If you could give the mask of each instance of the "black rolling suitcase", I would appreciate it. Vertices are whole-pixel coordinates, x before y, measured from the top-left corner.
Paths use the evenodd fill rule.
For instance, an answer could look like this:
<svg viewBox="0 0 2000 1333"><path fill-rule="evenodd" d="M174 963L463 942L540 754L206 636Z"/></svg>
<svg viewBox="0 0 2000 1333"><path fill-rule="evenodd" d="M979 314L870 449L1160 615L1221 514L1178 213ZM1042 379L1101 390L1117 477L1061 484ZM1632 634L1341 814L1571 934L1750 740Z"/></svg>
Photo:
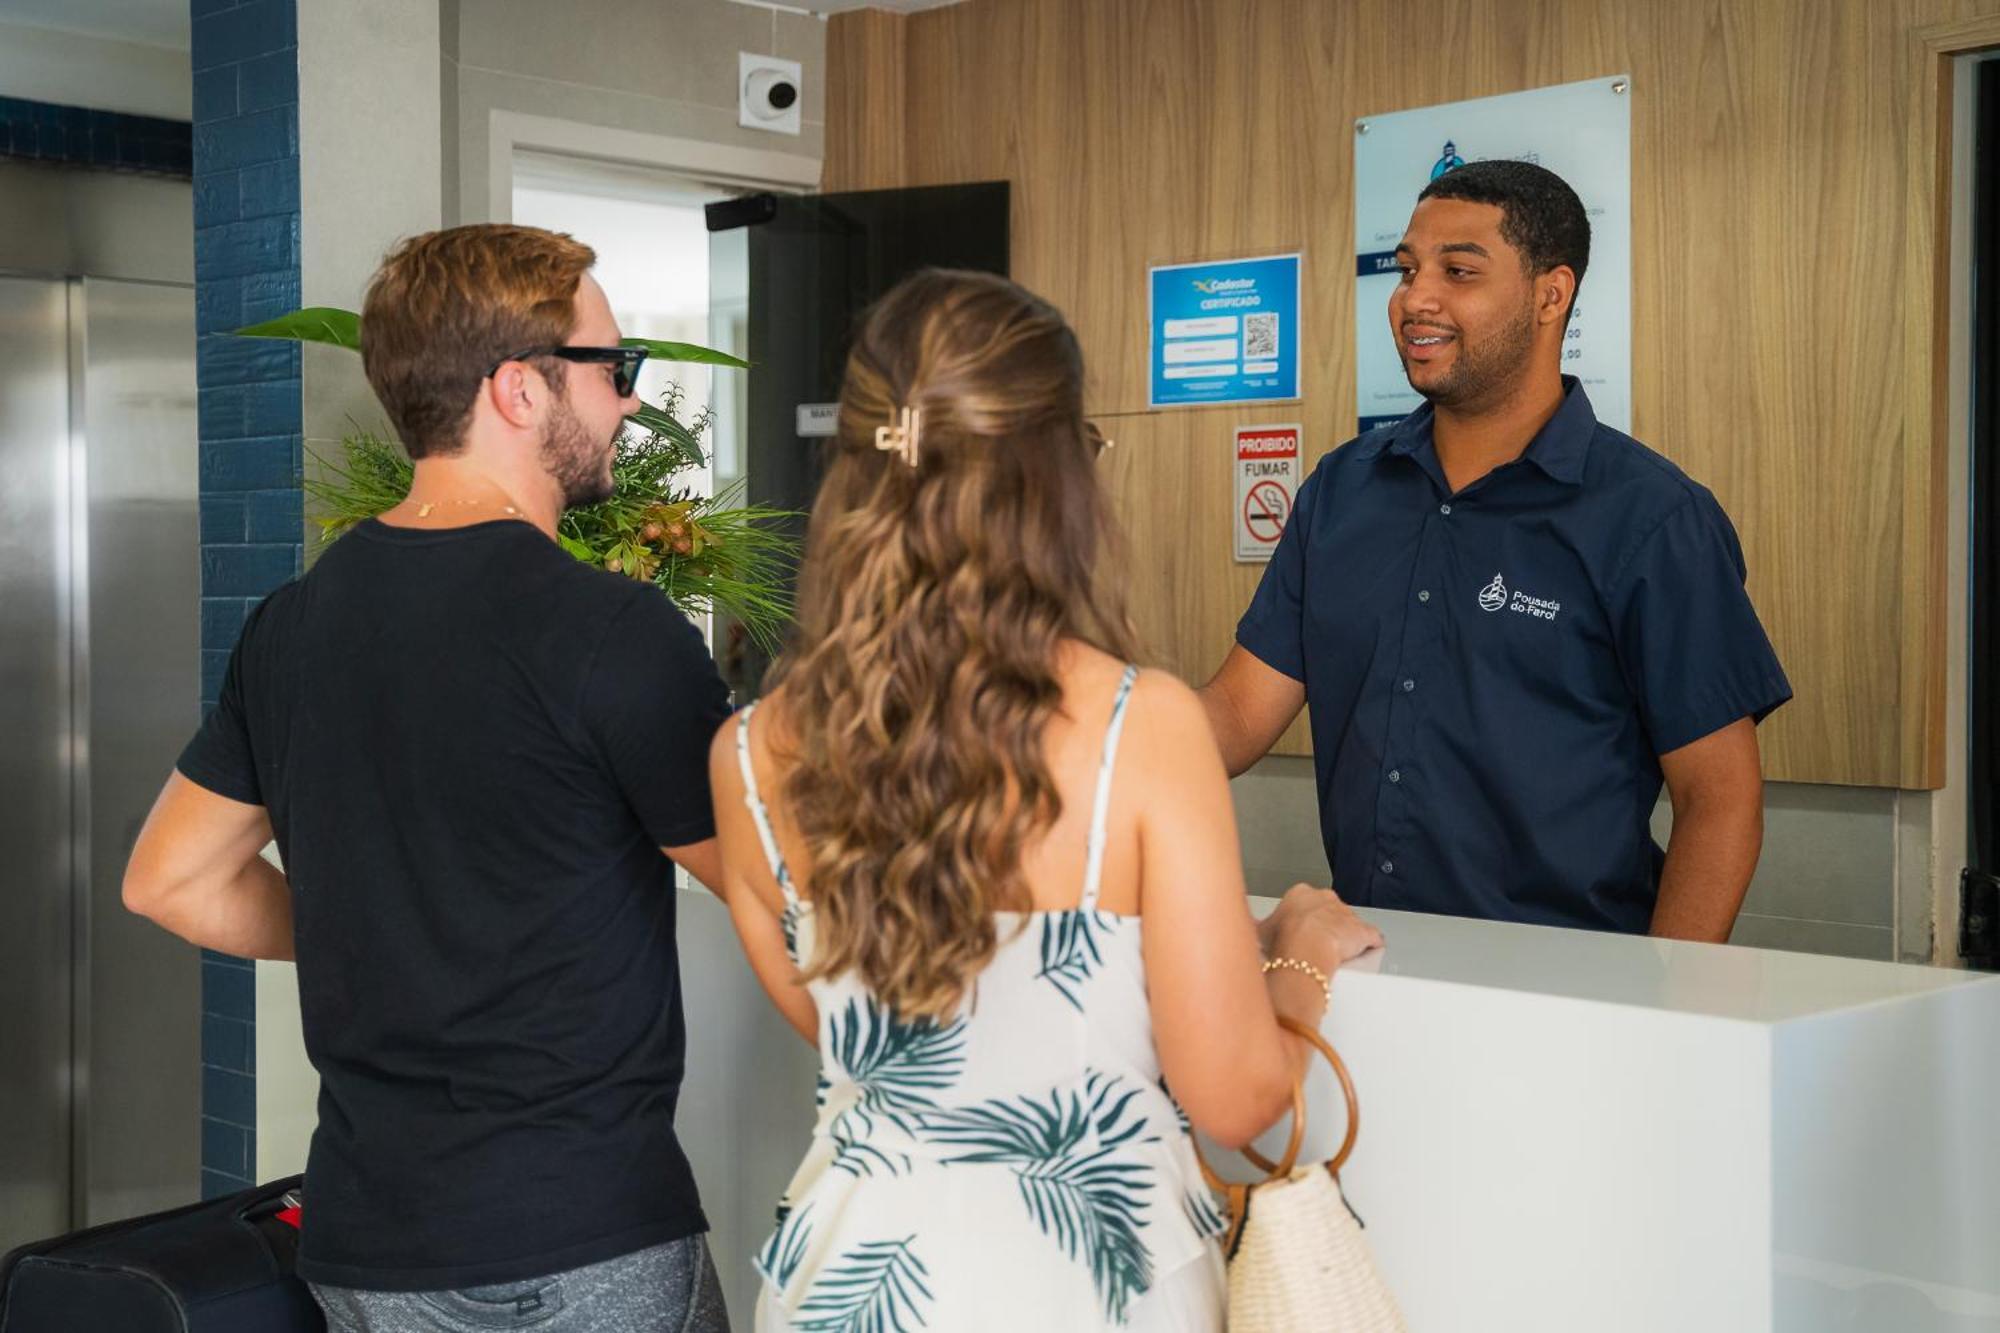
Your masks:
<svg viewBox="0 0 2000 1333"><path fill-rule="evenodd" d="M322 1333L325 1323L306 1286L294 1275L297 1229L279 1217L302 1178L292 1177L234 1195L25 1245L0 1258L0 1333Z"/></svg>

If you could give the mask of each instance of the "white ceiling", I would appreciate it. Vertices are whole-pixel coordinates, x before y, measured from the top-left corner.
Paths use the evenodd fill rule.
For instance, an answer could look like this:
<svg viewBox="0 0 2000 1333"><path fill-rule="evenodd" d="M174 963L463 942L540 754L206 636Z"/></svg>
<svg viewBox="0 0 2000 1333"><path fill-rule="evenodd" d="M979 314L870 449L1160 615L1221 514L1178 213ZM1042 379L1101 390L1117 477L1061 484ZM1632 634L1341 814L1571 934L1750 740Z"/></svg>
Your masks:
<svg viewBox="0 0 2000 1333"><path fill-rule="evenodd" d="M962 2L962 0L733 0L734 3L793 11L804 10L823 15L869 9L906 13L943 7Z"/></svg>
<svg viewBox="0 0 2000 1333"><path fill-rule="evenodd" d="M0 0L0 22L11 22L183 51L190 49L189 0Z"/></svg>
<svg viewBox="0 0 2000 1333"><path fill-rule="evenodd" d="M0 0L0 22L14 22L185 51L189 48L189 0ZM869 8L906 13L947 6L962 0L784 0L775 7L829 14ZM734 0L738 3L758 4L758 0Z"/></svg>
<svg viewBox="0 0 2000 1333"><path fill-rule="evenodd" d="M801 0L801 6L823 14L837 13L869 8L906 13L942 7L961 2L961 0Z"/></svg>

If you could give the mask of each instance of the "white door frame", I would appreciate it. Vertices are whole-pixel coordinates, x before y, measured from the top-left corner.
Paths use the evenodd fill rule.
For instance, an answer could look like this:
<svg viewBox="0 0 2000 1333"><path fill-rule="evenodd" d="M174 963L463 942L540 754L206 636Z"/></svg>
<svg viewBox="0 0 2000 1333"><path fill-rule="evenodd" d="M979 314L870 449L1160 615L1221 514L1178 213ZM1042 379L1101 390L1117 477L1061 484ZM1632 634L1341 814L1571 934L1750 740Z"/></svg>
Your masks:
<svg viewBox="0 0 2000 1333"><path fill-rule="evenodd" d="M488 199L488 219L511 222L515 153L522 150L652 168L717 184L797 191L816 189L822 174L822 160L808 155L714 143L696 139L613 128L495 108L490 112Z"/></svg>

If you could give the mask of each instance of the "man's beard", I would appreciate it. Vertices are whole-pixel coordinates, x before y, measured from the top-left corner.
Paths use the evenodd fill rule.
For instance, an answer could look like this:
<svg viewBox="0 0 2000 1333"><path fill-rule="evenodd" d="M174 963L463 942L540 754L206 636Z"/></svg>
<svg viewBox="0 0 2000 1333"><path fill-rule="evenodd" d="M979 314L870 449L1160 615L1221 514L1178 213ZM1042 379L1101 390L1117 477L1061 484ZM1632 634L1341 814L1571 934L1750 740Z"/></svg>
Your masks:
<svg viewBox="0 0 2000 1333"><path fill-rule="evenodd" d="M1473 407L1500 397L1520 378L1532 357L1534 334L1534 310L1524 306L1520 318L1477 344L1468 343L1460 332L1458 353L1449 372L1426 388L1420 388L1412 381L1412 388L1434 405L1449 408ZM1409 366L1406 358L1403 366L1408 377Z"/></svg>
<svg viewBox="0 0 2000 1333"><path fill-rule="evenodd" d="M561 487L565 509L594 505L610 498L614 489L607 462L608 442L597 440L569 406L565 397L554 398L539 450L544 471Z"/></svg>

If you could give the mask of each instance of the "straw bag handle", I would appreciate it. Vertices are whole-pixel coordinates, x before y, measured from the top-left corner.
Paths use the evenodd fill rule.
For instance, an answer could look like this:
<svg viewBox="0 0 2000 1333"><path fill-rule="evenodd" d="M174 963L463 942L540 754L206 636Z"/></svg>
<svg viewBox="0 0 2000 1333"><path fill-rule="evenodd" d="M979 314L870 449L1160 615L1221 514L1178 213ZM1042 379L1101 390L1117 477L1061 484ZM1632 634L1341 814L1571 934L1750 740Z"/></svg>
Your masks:
<svg viewBox="0 0 2000 1333"><path fill-rule="evenodd" d="M1358 1133L1358 1102L1350 1074L1340 1057L1317 1029L1280 1014L1277 1020L1285 1030L1305 1041L1325 1058L1333 1070L1343 1090L1347 1122L1345 1136L1334 1157L1325 1164L1328 1171L1336 1176L1352 1152ZM1249 1145L1240 1154L1267 1173L1267 1181L1285 1178L1292 1173L1303 1139L1306 1121L1303 1077L1292 1084L1292 1126L1285 1151L1275 1164ZM1216 1173L1196 1141L1195 1154L1204 1179L1210 1188L1234 1201L1244 1185L1225 1181Z"/></svg>
<svg viewBox="0 0 2000 1333"><path fill-rule="evenodd" d="M1336 1176L1352 1152L1358 1133L1358 1099L1349 1073L1341 1058L1316 1028L1281 1015L1278 1020L1284 1028L1303 1039L1323 1056L1337 1077L1343 1093L1346 1113L1346 1131L1340 1147L1326 1165L1328 1170ZM1282 1166L1266 1159L1250 1144L1241 1151L1245 1158L1274 1177L1289 1175L1295 1154L1288 1154ZM1295 1100L1295 1115L1300 1113L1303 1084L1302 1079Z"/></svg>
<svg viewBox="0 0 2000 1333"><path fill-rule="evenodd" d="M1250 1193L1261 1184L1290 1177L1304 1137L1305 1119L1304 1076L1292 1085L1292 1127L1284 1154L1275 1164L1247 1145L1241 1154L1268 1173L1265 1181L1254 1184L1222 1180L1200 1149L1199 1140L1189 1137L1202 1177L1210 1189L1224 1197L1229 1221L1223 1241L1224 1256L1234 1258L1248 1215ZM1328 1061L1341 1085L1347 1111L1347 1128L1340 1149L1324 1166L1335 1178L1352 1151L1358 1132L1358 1103L1350 1075L1339 1056L1317 1029L1280 1014L1278 1020L1283 1029L1304 1040Z"/></svg>

